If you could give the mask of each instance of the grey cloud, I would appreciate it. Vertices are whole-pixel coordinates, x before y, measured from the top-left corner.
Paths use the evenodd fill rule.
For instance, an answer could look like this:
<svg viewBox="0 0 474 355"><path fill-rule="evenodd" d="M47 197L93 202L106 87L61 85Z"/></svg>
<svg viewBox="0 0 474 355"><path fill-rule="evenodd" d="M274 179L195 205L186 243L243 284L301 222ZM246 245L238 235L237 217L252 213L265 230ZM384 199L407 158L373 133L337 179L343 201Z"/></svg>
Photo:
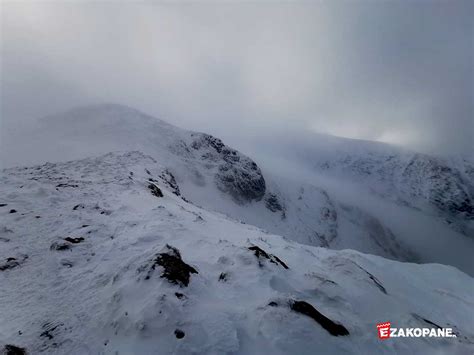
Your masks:
<svg viewBox="0 0 474 355"><path fill-rule="evenodd" d="M257 3L187 3L119 2L38 2L2 3L2 141L7 143L11 131L31 123L35 118L73 106L104 101L121 103L137 108L184 127L213 133L238 144L240 137L265 135L286 130L312 130L356 138L394 142L415 149L440 153L465 153L473 150L474 123L473 114L473 2L449 1L389 2L341 2Z"/></svg>

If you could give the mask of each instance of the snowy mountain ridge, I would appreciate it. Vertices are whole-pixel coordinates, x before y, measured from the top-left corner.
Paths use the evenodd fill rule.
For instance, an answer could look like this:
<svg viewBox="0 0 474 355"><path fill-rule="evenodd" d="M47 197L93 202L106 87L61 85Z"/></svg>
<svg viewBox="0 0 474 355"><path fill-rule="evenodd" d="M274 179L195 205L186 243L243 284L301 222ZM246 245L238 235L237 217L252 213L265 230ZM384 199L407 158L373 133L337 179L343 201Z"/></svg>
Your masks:
<svg viewBox="0 0 474 355"><path fill-rule="evenodd" d="M4 170L0 180L2 228L0 232L0 315L0 343L32 353L63 354L172 354L257 354L270 351L275 354L312 354L316 351L327 354L394 353L434 353L469 354L474 348L472 308L474 304L474 283L471 277L452 267L434 264L418 265L393 261L348 250L336 251L300 244L189 203L181 195L182 187L159 159L138 152L109 153L95 158ZM398 327L452 327L457 337L445 339L422 338L378 340L375 324L387 321Z"/></svg>
<svg viewBox="0 0 474 355"><path fill-rule="evenodd" d="M226 145L219 139L207 134L184 130L136 110L121 105L105 104L78 108L42 119L39 126L32 128L35 132L23 160L21 151L14 151L21 161L62 161L100 155L113 151L142 151L163 165L178 185L181 193L187 200L208 210L221 212L231 217L304 244L340 249L353 249L403 261L436 262L453 265L474 275L470 252L474 246L474 239L468 239L470 222L455 216L451 225L430 210L430 205L426 203L416 209L419 199L413 197L400 204L391 183L370 184L371 191L366 192L355 184L351 191L342 192L350 186L345 179L332 179L332 186L327 186L313 177L301 179L298 168L288 170L290 174L281 174L281 169L268 168L265 159L256 161ZM349 148L358 158L360 168L367 164L373 167L390 151L394 155L393 148L377 145L357 145L326 137L317 143L319 149L311 155L313 159L332 151L334 163ZM419 190L423 180L407 182L407 186ZM370 176L361 175L352 177L354 181L370 182ZM281 144L287 154L298 152L299 144L293 149ZM447 199L456 198L453 188L444 193ZM338 166L346 173L347 167L341 161ZM393 175L388 169L381 180ZM358 166L353 161L351 167ZM393 204L393 195L397 201Z"/></svg>

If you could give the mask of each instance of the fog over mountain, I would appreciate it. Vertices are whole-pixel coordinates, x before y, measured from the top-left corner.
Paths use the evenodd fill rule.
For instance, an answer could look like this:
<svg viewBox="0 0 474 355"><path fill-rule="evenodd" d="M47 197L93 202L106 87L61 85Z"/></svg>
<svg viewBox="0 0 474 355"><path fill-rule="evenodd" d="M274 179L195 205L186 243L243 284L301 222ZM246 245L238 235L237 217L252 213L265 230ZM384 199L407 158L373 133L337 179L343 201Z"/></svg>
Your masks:
<svg viewBox="0 0 474 355"><path fill-rule="evenodd" d="M212 133L239 147L246 137L268 135L289 130L322 132L346 137L391 142L426 152L466 154L473 151L473 6L471 1L401 2L368 2L224 3L194 2L180 3L71 1L67 2L27 2L4 1L1 5L2 76L1 85L2 151L21 143L22 133L17 131L39 117L84 104L114 102L134 107L183 127Z"/></svg>
<svg viewBox="0 0 474 355"><path fill-rule="evenodd" d="M129 2L75 0L60 2L1 2L0 250L0 354L204 354L464 354L474 354L474 238L473 3L460 1L378 2L367 1L311 2Z"/></svg>
<svg viewBox="0 0 474 355"><path fill-rule="evenodd" d="M276 354L314 354L315 348L324 354L397 353L472 353L474 342L472 308L474 293L472 253L474 249L474 163L464 159L446 160L379 143L317 135L317 141L305 142L304 137L289 147L284 140L273 156L259 156L256 161L209 134L181 129L132 108L115 104L102 104L76 108L42 118L26 146L15 155L23 160L52 161L44 164L3 169L0 175L0 336L0 351L8 355L45 353L64 354L261 354L269 349ZM454 336L446 339L432 338L396 339L384 343L377 338L376 324L389 320L396 326L422 328L429 332L448 329Z"/></svg>

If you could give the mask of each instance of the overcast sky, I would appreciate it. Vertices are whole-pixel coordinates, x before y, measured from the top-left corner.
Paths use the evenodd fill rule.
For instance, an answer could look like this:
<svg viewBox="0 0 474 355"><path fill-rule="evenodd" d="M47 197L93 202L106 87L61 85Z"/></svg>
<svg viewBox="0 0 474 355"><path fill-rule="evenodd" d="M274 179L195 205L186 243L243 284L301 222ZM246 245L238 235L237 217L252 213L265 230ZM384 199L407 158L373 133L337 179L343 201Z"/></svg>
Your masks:
<svg viewBox="0 0 474 355"><path fill-rule="evenodd" d="M193 2L180 4L141 2L2 2L1 107L2 131L30 125L33 119L75 106L106 101L126 104L185 128L200 130L231 139L289 129L322 132L347 137L398 143L417 150L444 153L472 152L474 147L473 1L451 1L376 1L273 3L234 2L230 3Z"/></svg>

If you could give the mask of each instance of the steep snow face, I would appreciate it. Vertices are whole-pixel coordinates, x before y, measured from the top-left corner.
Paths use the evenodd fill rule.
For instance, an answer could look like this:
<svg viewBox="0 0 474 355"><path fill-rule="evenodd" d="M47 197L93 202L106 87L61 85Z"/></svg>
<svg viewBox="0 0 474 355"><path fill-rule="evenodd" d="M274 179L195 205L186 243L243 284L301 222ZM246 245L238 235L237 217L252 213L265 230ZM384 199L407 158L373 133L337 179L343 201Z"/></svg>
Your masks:
<svg viewBox="0 0 474 355"><path fill-rule="evenodd" d="M420 265L392 261L351 251L336 251L299 244L186 202L180 195L181 188L165 165L155 158L135 151L68 162L5 170L0 178L0 320L0 348L6 345L24 348L31 354L157 354L257 354L265 352L276 354L291 354L430 353L468 354L474 352L474 323L472 313L474 302L474 280L453 267L434 264ZM445 339L423 338L378 340L376 324L388 321L395 327L451 327L458 337ZM269 213L281 214L286 203L265 195L261 202L271 206Z"/></svg>

